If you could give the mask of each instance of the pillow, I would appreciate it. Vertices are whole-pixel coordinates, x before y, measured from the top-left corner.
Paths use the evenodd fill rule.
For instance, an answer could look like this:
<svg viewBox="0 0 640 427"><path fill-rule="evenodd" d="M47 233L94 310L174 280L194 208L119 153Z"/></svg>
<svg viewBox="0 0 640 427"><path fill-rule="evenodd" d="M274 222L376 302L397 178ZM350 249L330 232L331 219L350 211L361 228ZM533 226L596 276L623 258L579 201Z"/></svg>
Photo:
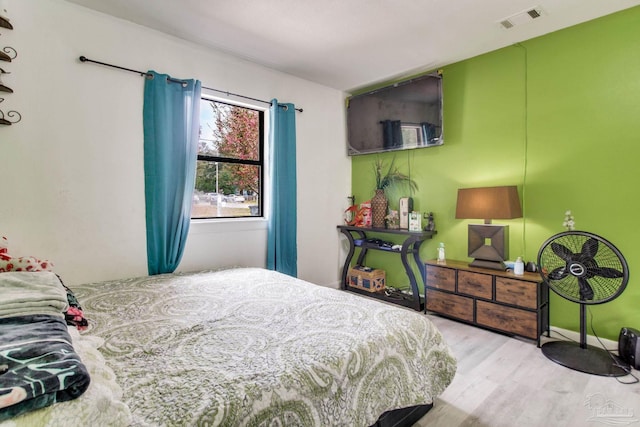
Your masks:
<svg viewBox="0 0 640 427"><path fill-rule="evenodd" d="M40 260L34 257L29 256L27 257L19 257L17 258L12 256L7 253L0 253L0 272L23 271L31 272L40 271L52 271L53 265L50 261L44 260Z"/></svg>
<svg viewBox="0 0 640 427"><path fill-rule="evenodd" d="M32 256L16 257L10 254L8 248L8 240L4 235L0 239L0 273L14 271L26 271L30 272L39 271L52 271L53 265L49 260L41 260Z"/></svg>

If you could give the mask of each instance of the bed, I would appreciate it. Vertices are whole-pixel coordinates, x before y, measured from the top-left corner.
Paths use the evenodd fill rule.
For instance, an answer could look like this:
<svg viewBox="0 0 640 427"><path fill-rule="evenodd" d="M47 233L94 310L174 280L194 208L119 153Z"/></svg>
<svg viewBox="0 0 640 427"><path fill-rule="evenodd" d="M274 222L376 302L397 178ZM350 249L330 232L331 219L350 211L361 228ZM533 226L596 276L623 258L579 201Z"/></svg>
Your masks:
<svg viewBox="0 0 640 427"><path fill-rule="evenodd" d="M40 413L64 414L67 406L76 405L75 411L97 417L92 410L98 404L109 414L110 425L157 426L349 426L395 425L394 415L427 409L454 378L456 361L440 333L425 315L352 294L316 285L275 272L256 268L232 269L184 274L171 274L81 285L71 288L89 320L89 328L81 334L73 333L74 346L87 365L92 381L86 393L73 401L60 403L14 418L14 425L36 425L28 418ZM106 397L94 390L94 385L108 392Z"/></svg>

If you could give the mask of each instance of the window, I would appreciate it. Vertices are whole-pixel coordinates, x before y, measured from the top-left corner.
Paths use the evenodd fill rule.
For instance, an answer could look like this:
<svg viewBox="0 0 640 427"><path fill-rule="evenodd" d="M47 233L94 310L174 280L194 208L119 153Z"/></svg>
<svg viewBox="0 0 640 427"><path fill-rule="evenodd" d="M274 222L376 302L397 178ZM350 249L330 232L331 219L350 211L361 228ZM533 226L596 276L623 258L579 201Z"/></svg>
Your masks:
<svg viewBox="0 0 640 427"><path fill-rule="evenodd" d="M420 125L406 123L401 125L401 129L403 146L407 148L411 147L415 147L424 145L423 140L422 130Z"/></svg>
<svg viewBox="0 0 640 427"><path fill-rule="evenodd" d="M264 111L203 98L201 102L200 132L198 150L195 189L193 195L191 219L250 217L263 216L264 146Z"/></svg>

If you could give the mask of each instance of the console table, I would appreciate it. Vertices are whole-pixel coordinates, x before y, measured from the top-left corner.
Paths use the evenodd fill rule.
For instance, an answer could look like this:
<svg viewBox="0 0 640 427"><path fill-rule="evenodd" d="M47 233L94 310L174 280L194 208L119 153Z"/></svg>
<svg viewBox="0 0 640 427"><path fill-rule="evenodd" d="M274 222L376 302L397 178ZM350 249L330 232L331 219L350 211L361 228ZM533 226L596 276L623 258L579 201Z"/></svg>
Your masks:
<svg viewBox="0 0 640 427"><path fill-rule="evenodd" d="M347 238L349 242L349 251L342 270L341 285L342 289L394 303L420 311L424 309L424 301L420 296L417 280L409 260L409 254L413 254L413 259L420 273L423 284L426 280L425 268L419 256L419 250L423 241L432 238L436 231L419 231L415 232L402 229L389 229L341 225L337 227ZM347 278L351 262L355 254L356 248L361 248L355 265L364 265L366 255L369 250L376 250L399 254L411 287L412 295L404 294L400 296L390 296L383 292L369 292L348 286ZM371 233L380 234L399 235L405 237L400 249L392 249L365 241ZM355 240L362 240L358 245Z"/></svg>
<svg viewBox="0 0 640 427"><path fill-rule="evenodd" d="M466 262L446 260L446 264L439 264L435 260L426 262L425 312L431 312L480 327L535 340L540 347L540 338L544 331L549 335L549 316L548 287L539 274L526 272L522 275L516 275L509 271L501 271L471 267Z"/></svg>

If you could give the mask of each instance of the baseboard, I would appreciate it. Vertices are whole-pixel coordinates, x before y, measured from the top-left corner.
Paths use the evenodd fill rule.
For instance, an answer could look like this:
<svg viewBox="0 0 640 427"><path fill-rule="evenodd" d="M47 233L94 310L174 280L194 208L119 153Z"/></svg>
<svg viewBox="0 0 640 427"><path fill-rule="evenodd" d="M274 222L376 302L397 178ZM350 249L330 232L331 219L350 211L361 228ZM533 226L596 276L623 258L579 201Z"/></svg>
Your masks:
<svg viewBox="0 0 640 427"><path fill-rule="evenodd" d="M337 281L333 282L324 284L319 284L319 285L324 287L336 289L340 289L341 287L341 281Z"/></svg>
<svg viewBox="0 0 640 427"><path fill-rule="evenodd" d="M587 335L587 344L595 347L602 348L606 348L607 350L616 351L617 353L618 346L618 342L607 339L601 338L597 338L592 335ZM578 332L564 329L553 326L551 326L551 338L555 338L564 340L568 339L572 340L576 342L580 342L580 333Z"/></svg>

